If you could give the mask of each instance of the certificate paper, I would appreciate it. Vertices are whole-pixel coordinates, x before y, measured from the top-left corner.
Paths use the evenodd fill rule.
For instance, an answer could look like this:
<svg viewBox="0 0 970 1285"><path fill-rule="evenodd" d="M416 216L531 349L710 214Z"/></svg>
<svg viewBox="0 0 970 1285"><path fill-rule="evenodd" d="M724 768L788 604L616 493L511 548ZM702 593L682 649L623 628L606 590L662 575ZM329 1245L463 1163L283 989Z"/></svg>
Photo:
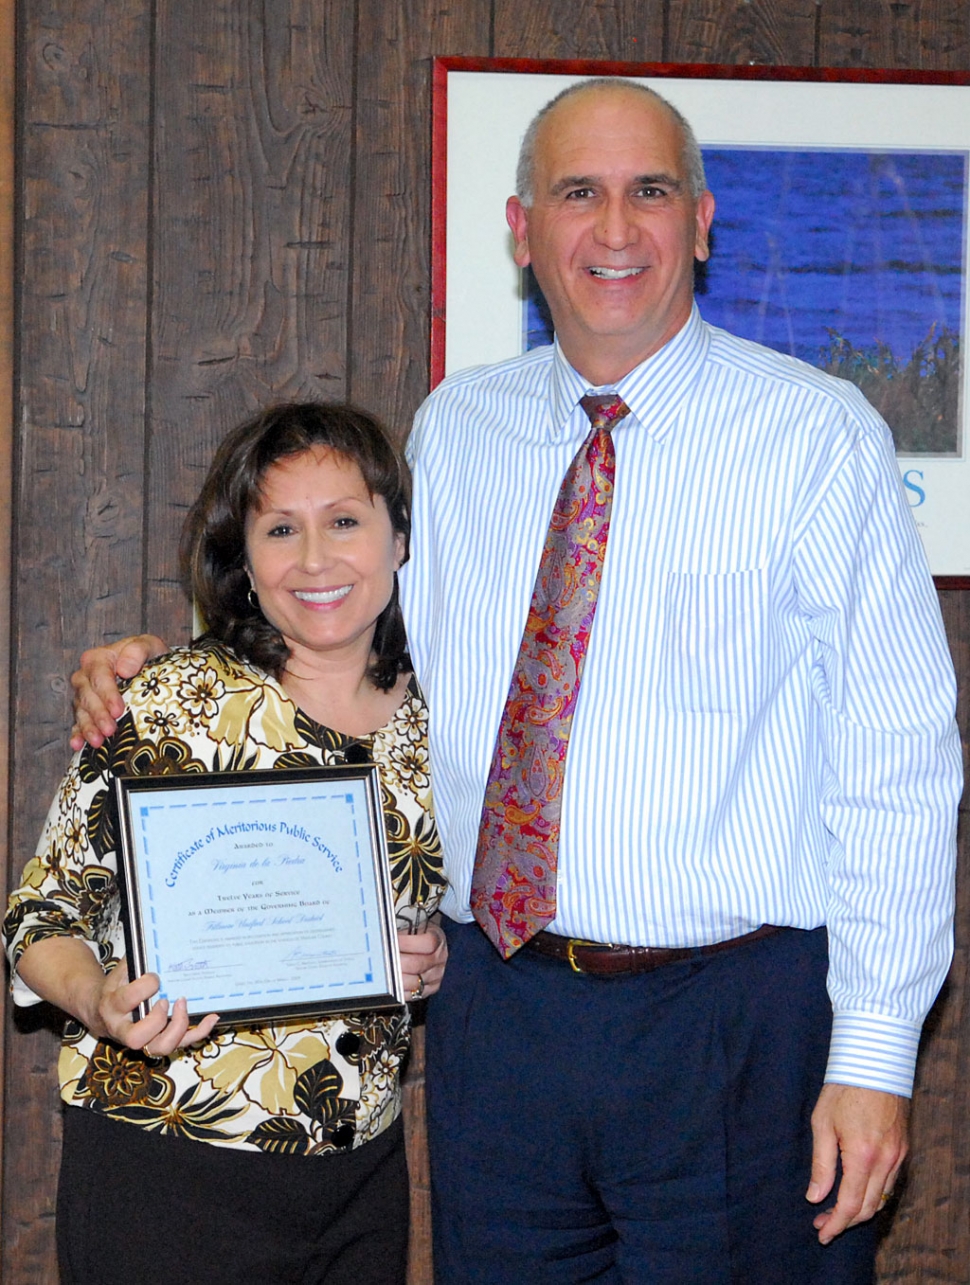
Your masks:
<svg viewBox="0 0 970 1285"><path fill-rule="evenodd" d="M131 976L157 972L161 982L159 994L138 1009L144 1017L156 999L185 997L193 1020L216 1011L221 1025L404 1004L377 767L362 765L115 780L121 839L120 881Z"/></svg>

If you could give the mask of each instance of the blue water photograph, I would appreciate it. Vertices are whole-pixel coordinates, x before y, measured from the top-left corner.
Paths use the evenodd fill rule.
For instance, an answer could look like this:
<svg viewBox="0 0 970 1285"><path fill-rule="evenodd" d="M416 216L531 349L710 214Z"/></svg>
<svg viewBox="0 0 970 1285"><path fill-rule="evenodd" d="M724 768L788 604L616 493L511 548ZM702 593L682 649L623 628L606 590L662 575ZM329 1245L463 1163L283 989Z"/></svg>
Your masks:
<svg viewBox="0 0 970 1285"><path fill-rule="evenodd" d="M966 153L718 147L703 150L708 185L717 199L709 263L697 266L697 298L705 320L855 382L891 427L898 453L955 456L961 452L960 370L966 254L967 158ZM525 344L528 349L551 341L551 318L530 271L526 280Z"/></svg>

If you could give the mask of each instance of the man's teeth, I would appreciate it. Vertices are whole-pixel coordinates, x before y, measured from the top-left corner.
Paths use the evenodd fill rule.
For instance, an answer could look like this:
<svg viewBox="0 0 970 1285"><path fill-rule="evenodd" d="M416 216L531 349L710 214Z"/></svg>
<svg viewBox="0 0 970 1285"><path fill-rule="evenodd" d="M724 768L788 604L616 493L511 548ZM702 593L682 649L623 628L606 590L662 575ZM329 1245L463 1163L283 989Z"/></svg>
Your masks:
<svg viewBox="0 0 970 1285"><path fill-rule="evenodd" d="M333 602L346 596L351 590L352 586L348 585L337 589L325 591L295 591L295 595L299 600L311 603L322 604Z"/></svg>
<svg viewBox="0 0 970 1285"><path fill-rule="evenodd" d="M613 280L621 279L639 274L643 271L642 267L615 268L599 267L591 267L590 271L592 275L606 279Z"/></svg>

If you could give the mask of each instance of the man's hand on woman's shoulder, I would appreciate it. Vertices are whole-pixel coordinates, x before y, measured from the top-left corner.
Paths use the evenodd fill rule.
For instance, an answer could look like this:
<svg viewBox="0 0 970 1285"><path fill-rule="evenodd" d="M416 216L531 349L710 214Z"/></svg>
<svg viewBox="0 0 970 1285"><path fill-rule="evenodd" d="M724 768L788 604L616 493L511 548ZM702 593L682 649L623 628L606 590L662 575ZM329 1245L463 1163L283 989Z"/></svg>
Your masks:
<svg viewBox="0 0 970 1285"><path fill-rule="evenodd" d="M117 684L117 678L132 678L149 660L167 650L166 644L157 635L143 634L121 639L115 643L86 650L81 656L80 668L71 675L71 683L75 693L74 700L75 721L70 741L73 750L80 750L86 742L97 749L116 729L116 721L125 708Z"/></svg>

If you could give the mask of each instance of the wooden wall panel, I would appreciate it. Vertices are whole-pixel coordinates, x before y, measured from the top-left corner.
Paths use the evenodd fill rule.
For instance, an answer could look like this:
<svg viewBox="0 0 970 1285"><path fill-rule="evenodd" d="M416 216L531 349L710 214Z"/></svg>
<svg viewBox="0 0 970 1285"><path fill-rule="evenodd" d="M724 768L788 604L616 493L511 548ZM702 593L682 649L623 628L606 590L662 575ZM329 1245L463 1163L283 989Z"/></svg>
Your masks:
<svg viewBox="0 0 970 1285"><path fill-rule="evenodd" d="M491 13L490 0L467 0L444 6L436 0L409 0L407 7L388 0L359 0L359 36L357 71L355 268L352 299L351 397L376 413L401 438L408 432L413 414L429 389L431 61L433 55L489 55Z"/></svg>
<svg viewBox="0 0 970 1285"><path fill-rule="evenodd" d="M268 402L293 397L345 397L349 290L354 199L352 146L354 7L301 0L279 5L231 0L158 0L155 79L154 290L151 318L150 412L146 623L175 642L177 624L187 633L189 613L175 574L177 542L186 507L194 499L216 443L228 428Z"/></svg>
<svg viewBox="0 0 970 1285"><path fill-rule="evenodd" d="M927 3L915 3L910 0L839 0L838 4L825 3L821 8L818 46L820 66L910 68L940 70L967 69L970 64L970 41L967 6L964 0L931 0Z"/></svg>
<svg viewBox="0 0 970 1285"><path fill-rule="evenodd" d="M126 0L20 0L23 98L19 191L23 212L18 360L22 413L16 498L15 745L12 835L15 873L39 831L43 810L65 763L69 706L65 678L82 644L147 624L176 640L189 619L175 580L174 552L179 526L218 436L242 415L279 396L349 396L381 415L402 437L428 385L430 90L433 54L970 69L970 9L963 0L476 0L352 0ZM970 1280L970 1074L970 856L964 815L956 957L948 984L927 1026L913 1117L915 1157L880 1259L880 1283ZM36 1033L7 1032L2 1279L39 1284L54 1280L51 1209L58 1139L53 1040L42 1019L18 1020ZM406 1088L408 1139L414 1177L412 1285L430 1285L428 1182L422 1115L423 1046L419 1033ZM943 594L947 626L962 682L961 725L966 739L970 707L970 593Z"/></svg>
<svg viewBox="0 0 970 1285"><path fill-rule="evenodd" d="M671 4L668 55L669 61L736 64L812 65L815 58L816 24L819 10L815 0L690 0L683 4Z"/></svg>
<svg viewBox="0 0 970 1285"><path fill-rule="evenodd" d="M9 658L10 636L10 619L12 495L11 478L14 434L14 223L15 181L14 177L15 43L15 8L13 0L0 0L0 657ZM8 783L10 765L9 666L3 663L0 667L0 782ZM9 791L3 788L0 792L0 900L5 902L7 887L9 817ZM0 988L0 1104L4 1094L4 1061L6 996ZM3 1147L0 1139L0 1193L3 1186Z"/></svg>
<svg viewBox="0 0 970 1285"><path fill-rule="evenodd" d="M557 0L545 5L524 5L514 0L495 0L494 55L504 57L560 59L602 59L636 61L661 61L664 57L664 5L661 0L615 0L611 4L597 0Z"/></svg>
<svg viewBox="0 0 970 1285"><path fill-rule="evenodd" d="M920 21L916 38L913 42L916 51L914 57L919 58L912 65L927 69L963 71L970 68L970 24L965 0L934 0L933 4L920 5Z"/></svg>
<svg viewBox="0 0 970 1285"><path fill-rule="evenodd" d="M130 619L130 589L140 580L146 317L148 0L68 0L26 13L21 51L24 97L20 187L24 224L17 361L20 369L20 428L17 465L13 667L13 761L11 846L14 877L33 849L50 799L69 757L64 731L70 722L66 673L84 641L124 629ZM59 1132L52 1034L44 1027L7 1041L4 1139L7 1168L3 1207L3 1253L21 1281L50 1281L50 1226Z"/></svg>

